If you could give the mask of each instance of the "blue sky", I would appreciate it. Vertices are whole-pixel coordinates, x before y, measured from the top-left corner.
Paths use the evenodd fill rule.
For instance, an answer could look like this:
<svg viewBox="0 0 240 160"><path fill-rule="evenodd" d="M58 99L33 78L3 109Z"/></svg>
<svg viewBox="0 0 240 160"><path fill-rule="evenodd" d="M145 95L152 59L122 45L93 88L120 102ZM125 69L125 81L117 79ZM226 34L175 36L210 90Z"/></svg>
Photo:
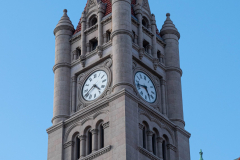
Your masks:
<svg viewBox="0 0 240 160"><path fill-rule="evenodd" d="M207 0L198 1L188 0L181 1L173 0L150 0L151 11L155 14L158 28L160 29L166 17L165 16L167 12L171 13L171 18L181 34L180 47L181 67L183 71L182 83L183 95L184 113L186 124L186 128L192 135L190 142L192 160L199 159L199 150L203 149L205 160L213 160L217 159L226 160L234 159L240 156L239 116L240 112L240 85L239 81L240 75L240 43L239 39L240 35L240 23L239 19L240 15L240 1L236 0ZM39 1L35 0L2 0L0 3L1 8L0 13L1 17L0 34L0 89L0 110L1 132L0 159L5 160L13 160L17 159L28 160L42 160L47 158L47 144L48 138L45 130L51 126L53 99L53 88L54 76L52 69L54 63L55 39L53 31L59 19L61 18L63 9L68 9L68 14L76 28L77 25L87 0L73 0L69 1L57 0L43 0Z"/></svg>

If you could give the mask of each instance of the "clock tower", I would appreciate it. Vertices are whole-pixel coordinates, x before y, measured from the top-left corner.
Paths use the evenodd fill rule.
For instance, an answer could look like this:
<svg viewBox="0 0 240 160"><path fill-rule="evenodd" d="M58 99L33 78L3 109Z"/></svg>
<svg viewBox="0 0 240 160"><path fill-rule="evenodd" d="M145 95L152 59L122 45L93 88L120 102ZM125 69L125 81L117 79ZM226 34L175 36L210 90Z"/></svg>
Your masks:
<svg viewBox="0 0 240 160"><path fill-rule="evenodd" d="M190 133L185 130L184 125L181 83L182 71L180 67L179 52L179 44L180 34L170 18L170 14L166 13L166 19L160 31L157 29L155 17L151 12L148 0L86 0L87 4L81 16L79 24L75 29L65 10L62 17L54 30L55 40L55 64L53 68L54 74L54 100L52 126L47 129L48 137L48 160L174 160L190 160L190 152L189 143Z"/></svg>

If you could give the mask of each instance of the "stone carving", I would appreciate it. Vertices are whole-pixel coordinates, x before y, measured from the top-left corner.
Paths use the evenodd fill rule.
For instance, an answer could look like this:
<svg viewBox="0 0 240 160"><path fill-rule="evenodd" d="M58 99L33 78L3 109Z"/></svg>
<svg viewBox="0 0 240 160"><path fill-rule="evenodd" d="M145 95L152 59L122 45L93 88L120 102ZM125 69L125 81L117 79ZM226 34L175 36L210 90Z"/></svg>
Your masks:
<svg viewBox="0 0 240 160"><path fill-rule="evenodd" d="M96 158L100 156L105 153L109 152L111 150L111 146L110 145L108 146L103 148L99 150L94 152L87 156L80 159L81 160L91 160Z"/></svg>
<svg viewBox="0 0 240 160"><path fill-rule="evenodd" d="M102 58L103 52L103 47L102 46L98 46L97 49L99 58Z"/></svg>
<svg viewBox="0 0 240 160"><path fill-rule="evenodd" d="M70 141L68 142L63 145L64 149L74 145L74 141Z"/></svg>
<svg viewBox="0 0 240 160"><path fill-rule="evenodd" d="M86 56L85 55L81 55L80 57L80 61L83 68L85 67Z"/></svg>

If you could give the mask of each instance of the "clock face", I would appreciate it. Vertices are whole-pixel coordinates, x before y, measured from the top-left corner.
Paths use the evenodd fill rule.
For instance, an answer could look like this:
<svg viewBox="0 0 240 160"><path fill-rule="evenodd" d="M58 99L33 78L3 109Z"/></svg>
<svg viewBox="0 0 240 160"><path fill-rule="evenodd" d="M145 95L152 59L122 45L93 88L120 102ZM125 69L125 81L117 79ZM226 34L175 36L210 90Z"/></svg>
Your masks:
<svg viewBox="0 0 240 160"><path fill-rule="evenodd" d="M88 77L88 78L85 82L82 90L82 94L83 98L87 101L92 101L96 99L103 93L106 88L108 80L108 76L107 76L106 72L102 71L97 71Z"/></svg>
<svg viewBox="0 0 240 160"><path fill-rule="evenodd" d="M157 96L155 87L154 86L151 80L147 75L142 72L137 72L135 75L135 80L134 78L135 84L135 85L139 93L144 100L150 103L154 103L156 99Z"/></svg>

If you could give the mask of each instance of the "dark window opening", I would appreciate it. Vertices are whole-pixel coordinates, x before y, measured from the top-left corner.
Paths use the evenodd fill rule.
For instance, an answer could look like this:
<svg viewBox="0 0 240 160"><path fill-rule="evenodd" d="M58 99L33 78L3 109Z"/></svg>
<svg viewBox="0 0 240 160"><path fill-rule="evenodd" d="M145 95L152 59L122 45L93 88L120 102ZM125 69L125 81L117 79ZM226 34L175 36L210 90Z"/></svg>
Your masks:
<svg viewBox="0 0 240 160"><path fill-rule="evenodd" d="M91 45L91 51L93 51L97 48L98 44L98 43L97 39L94 39L90 41Z"/></svg>
<svg viewBox="0 0 240 160"><path fill-rule="evenodd" d="M100 148L104 148L104 130L102 124L100 127Z"/></svg>
<svg viewBox="0 0 240 160"><path fill-rule="evenodd" d="M78 59L81 55L81 51L78 47L76 50L77 50L77 57Z"/></svg>
<svg viewBox="0 0 240 160"><path fill-rule="evenodd" d="M109 31L105 32L107 33L107 42L110 41L111 37L111 32Z"/></svg>
<svg viewBox="0 0 240 160"><path fill-rule="evenodd" d="M148 25L145 19L142 20L142 25L147 28L147 24Z"/></svg>
<svg viewBox="0 0 240 160"><path fill-rule="evenodd" d="M89 130L88 135L88 154L91 154L92 152L92 134Z"/></svg>
<svg viewBox="0 0 240 160"><path fill-rule="evenodd" d="M91 22L91 26L94 26L97 22L97 18L95 17L93 18L92 18Z"/></svg>
<svg viewBox="0 0 240 160"><path fill-rule="evenodd" d="M80 139L78 138L76 138L76 156L78 160L80 157Z"/></svg>
<svg viewBox="0 0 240 160"><path fill-rule="evenodd" d="M163 160L166 160L166 143L167 142L163 141L162 146L162 154Z"/></svg>
<svg viewBox="0 0 240 160"><path fill-rule="evenodd" d="M146 53L147 52L148 54L148 48L149 44L145 39L143 42L143 47Z"/></svg>
<svg viewBox="0 0 240 160"><path fill-rule="evenodd" d="M153 154L156 155L156 145L155 138L155 134L153 134L152 139L152 144Z"/></svg>
<svg viewBox="0 0 240 160"><path fill-rule="evenodd" d="M146 141L145 137L146 135L145 130L145 126L143 129L143 148L147 149L146 148Z"/></svg>
<svg viewBox="0 0 240 160"><path fill-rule="evenodd" d="M136 32L132 31L133 33L132 42L135 42L135 33Z"/></svg>

